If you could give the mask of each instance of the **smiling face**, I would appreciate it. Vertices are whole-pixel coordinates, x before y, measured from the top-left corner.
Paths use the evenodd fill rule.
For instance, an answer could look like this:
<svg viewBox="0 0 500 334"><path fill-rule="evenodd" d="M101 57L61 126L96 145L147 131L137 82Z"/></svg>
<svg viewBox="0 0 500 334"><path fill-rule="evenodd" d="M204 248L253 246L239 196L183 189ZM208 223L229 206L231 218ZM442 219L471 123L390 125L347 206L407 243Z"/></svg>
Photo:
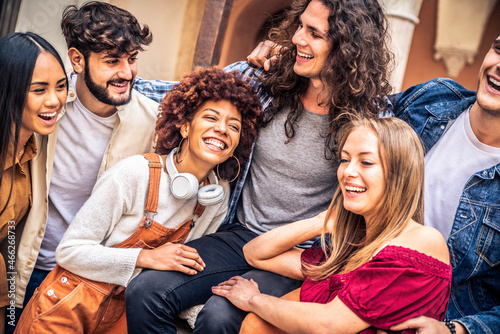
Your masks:
<svg viewBox="0 0 500 334"><path fill-rule="evenodd" d="M234 105L224 99L216 102L212 101L206 101L198 108L192 120L181 127L181 135L187 139L184 142L180 156L184 158L181 164L185 166L195 166L201 170L203 169L202 174L208 172L218 164L223 162L232 156L234 151L239 143L241 128L242 128L241 115ZM178 165L178 169L183 167Z"/></svg>
<svg viewBox="0 0 500 334"><path fill-rule="evenodd" d="M52 54L48 52L43 52L38 56L33 73L22 118L22 124L20 138L28 138L34 132L44 135L48 135L54 130L58 114L66 101L67 93L67 89L66 76L60 64Z"/></svg>
<svg viewBox="0 0 500 334"><path fill-rule="evenodd" d="M372 131L365 128L357 128L348 137L341 151L341 159L337 174L343 197L344 205L345 209L357 214L362 215L367 223L373 218L375 206L382 200L385 189L386 182L383 168L378 146L379 141L377 137Z"/></svg>
<svg viewBox="0 0 500 334"><path fill-rule="evenodd" d="M294 66L294 72L300 76L312 79L318 79L321 71L325 65L328 56L332 49L332 43L328 34L329 29L328 18L330 14L330 10L318 0L312 0L300 17L300 24L292 39L297 48L297 54Z"/></svg>
<svg viewBox="0 0 500 334"><path fill-rule="evenodd" d="M500 116L500 37L497 37L484 59L480 69L477 93L477 103L480 107L484 111L494 115Z"/></svg>
<svg viewBox="0 0 500 334"><path fill-rule="evenodd" d="M118 106L126 104L130 101L132 88L137 72L137 51L121 54L121 55L106 51L98 53L91 52L89 56L85 59L84 80L88 89L97 100L107 105L114 106Z"/></svg>

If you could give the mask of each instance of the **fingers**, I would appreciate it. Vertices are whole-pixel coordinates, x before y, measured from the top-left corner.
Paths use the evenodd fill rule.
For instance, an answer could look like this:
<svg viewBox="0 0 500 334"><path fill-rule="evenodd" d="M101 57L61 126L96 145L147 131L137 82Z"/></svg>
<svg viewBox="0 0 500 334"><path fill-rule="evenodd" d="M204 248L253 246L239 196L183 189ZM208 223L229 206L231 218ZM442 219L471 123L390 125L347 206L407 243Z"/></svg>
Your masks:
<svg viewBox="0 0 500 334"><path fill-rule="evenodd" d="M157 248L149 250L142 250L138 257L137 264L138 267L155 269L160 270L169 270L178 271L189 275L193 275L205 269L206 265L198 253L194 248L181 244L176 244L168 243Z"/></svg>
<svg viewBox="0 0 500 334"><path fill-rule="evenodd" d="M199 272L204 270L206 266L204 262L195 249L191 247L179 244L177 249L175 253L176 255L174 259L175 263L177 266L174 270L182 272L189 275L194 275Z"/></svg>
<svg viewBox="0 0 500 334"><path fill-rule="evenodd" d="M220 287L224 287L224 286L228 287L229 286L233 286L239 282L237 281L246 280L243 277L239 276L235 276L226 281L222 282L217 285Z"/></svg>
<svg viewBox="0 0 500 334"><path fill-rule="evenodd" d="M254 65L260 67L264 66L265 61L267 60L267 56L269 52L269 50L266 51L266 48L264 42L260 42L247 58L247 60L249 63Z"/></svg>
<svg viewBox="0 0 500 334"><path fill-rule="evenodd" d="M247 58L247 60L249 63L259 67L263 67L267 72L278 58L274 55L276 47L276 44L268 40L260 42Z"/></svg>
<svg viewBox="0 0 500 334"><path fill-rule="evenodd" d="M206 265L202 259L199 255L196 249L193 248L185 245L180 244L180 248L177 254L187 259L190 259L195 261L194 267L195 266L200 266L205 269Z"/></svg>
<svg viewBox="0 0 500 334"><path fill-rule="evenodd" d="M230 280L219 283L217 286L213 286L212 288L212 292L217 295L224 297L228 297L229 292L233 284L228 283L231 279Z"/></svg>
<svg viewBox="0 0 500 334"><path fill-rule="evenodd" d="M394 331L398 331L406 329L414 329L424 327L426 319L426 317L421 316L414 318L410 319L398 324L391 327L390 329Z"/></svg>
<svg viewBox="0 0 500 334"><path fill-rule="evenodd" d="M228 291L220 288L216 286L215 286L213 287L212 288L212 293L219 296L228 298L227 297L228 295Z"/></svg>
<svg viewBox="0 0 500 334"><path fill-rule="evenodd" d="M112 292L116 295L117 295L123 292L123 290L124 292L126 288L123 286L119 286Z"/></svg>
<svg viewBox="0 0 500 334"><path fill-rule="evenodd" d="M184 258L186 257L180 257L177 262L180 266L184 266L185 267L194 269L196 274L196 272L204 271L204 266L202 265L194 259Z"/></svg>
<svg viewBox="0 0 500 334"><path fill-rule="evenodd" d="M217 288L223 290L229 290L234 286L240 282L243 281L248 281L248 280L240 276L234 276L228 280L220 283L215 287L213 288Z"/></svg>
<svg viewBox="0 0 500 334"><path fill-rule="evenodd" d="M228 280L220 283L216 286L212 286L212 292L217 295L224 297L228 297L232 289L239 281L244 280L245 280L243 277L239 276L234 276Z"/></svg>
<svg viewBox="0 0 500 334"><path fill-rule="evenodd" d="M250 279L250 281L257 289L258 287L258 283L253 280L254 279Z"/></svg>
<svg viewBox="0 0 500 334"><path fill-rule="evenodd" d="M165 252L169 252L168 248L173 248L173 254L175 254L174 260L184 265L187 265L194 268L198 268L201 267L201 269L206 267L205 263L199 255L196 249L182 244L167 244L161 247L165 247Z"/></svg>
<svg viewBox="0 0 500 334"><path fill-rule="evenodd" d="M269 71L271 67L278 59L276 56L272 56L264 62L264 66L263 66L265 71Z"/></svg>

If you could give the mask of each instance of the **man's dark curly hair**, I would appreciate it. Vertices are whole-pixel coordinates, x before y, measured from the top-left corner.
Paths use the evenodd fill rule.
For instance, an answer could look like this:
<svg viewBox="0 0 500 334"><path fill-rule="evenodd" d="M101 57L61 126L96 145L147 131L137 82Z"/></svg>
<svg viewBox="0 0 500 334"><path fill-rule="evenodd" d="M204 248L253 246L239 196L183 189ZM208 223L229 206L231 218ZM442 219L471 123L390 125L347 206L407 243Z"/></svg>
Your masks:
<svg viewBox="0 0 500 334"><path fill-rule="evenodd" d="M333 45L320 76L325 84L330 120L330 131L325 140L325 158L330 159L335 157L335 135L344 122L345 118L337 119L338 115L348 113L374 116L387 109L387 103L384 97L391 93L391 87L388 79L389 67L393 57L387 46L387 22L378 0L318 0L330 10L328 36ZM309 80L296 74L293 69L298 49L292 42L292 38L299 25L301 15L312 0L296 0L287 12L280 26L269 31L269 39L282 46L279 60L263 78L262 89L275 97L270 112L271 116L286 107L291 108L284 127L289 140L295 136L295 123L304 110L300 99L308 87Z"/></svg>
<svg viewBox="0 0 500 334"><path fill-rule="evenodd" d="M149 45L152 41L152 35L147 25L141 26L133 15L129 12L113 5L107 3L96 1L92 1L86 3L79 8L74 5L67 6L63 12L61 24L61 28L67 44L68 49L74 47L83 54L87 59L91 52L113 51L119 55L137 50L142 51L144 45Z"/></svg>
<svg viewBox="0 0 500 334"><path fill-rule="evenodd" d="M237 72L224 72L221 68L215 67L200 68L184 76L182 80L167 93L160 105L160 113L157 120L156 129L157 140L156 151L161 154L167 154L174 148L178 146L182 138L180 131L182 125L192 120L199 107L206 101L212 101L216 102L222 100L229 101L240 112L242 119L242 125L239 144L233 154L243 168L249 156L253 143L257 137L259 128L262 120L261 103L248 82ZM231 158L219 165L219 174L222 179L233 180L238 169L237 162Z"/></svg>

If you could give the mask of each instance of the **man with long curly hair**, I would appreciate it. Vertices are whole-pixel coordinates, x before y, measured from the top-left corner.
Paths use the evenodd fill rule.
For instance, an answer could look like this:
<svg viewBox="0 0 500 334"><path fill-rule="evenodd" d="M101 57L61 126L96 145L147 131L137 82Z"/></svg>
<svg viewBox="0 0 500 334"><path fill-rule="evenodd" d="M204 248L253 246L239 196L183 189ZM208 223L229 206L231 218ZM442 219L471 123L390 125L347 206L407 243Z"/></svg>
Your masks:
<svg viewBox="0 0 500 334"><path fill-rule="evenodd" d="M453 267L453 278L449 303L444 322L423 316L413 318L392 327L394 331L413 329L420 333L497 333L500 327L500 261L500 247L495 247L500 241L498 230L500 198L500 96L500 34L498 34L484 58L478 77L477 92L468 90L453 80L446 78L437 78L411 87L389 98L391 102L391 113L409 123L421 138L426 151L425 204L425 224L438 229L447 240ZM269 56L272 44L262 43L250 56L251 61L263 65L267 70L273 59ZM386 333L378 329L379 334Z"/></svg>
<svg viewBox="0 0 500 334"><path fill-rule="evenodd" d="M153 40L148 26L141 26L132 14L113 5L97 1L85 3L82 7L68 6L64 11L61 26L69 50L68 54L74 72L69 75L68 99L59 116L55 131L50 135L37 138L39 155L32 165L33 204L20 241L21 245L17 258L15 271L16 295L15 300L17 309L23 307L23 300L27 303L36 288L56 265L55 250L65 231L80 208L88 198L99 176L125 157L153 151L154 128L159 104L132 89L137 70L136 54Z"/></svg>
<svg viewBox="0 0 500 334"><path fill-rule="evenodd" d="M242 63L231 64L226 70L238 70L250 78L259 90L267 124L261 131L252 153L251 160L243 170L243 175L233 187L228 215L217 233L200 238L187 244L196 249L207 266L204 271L191 276L165 271L145 271L133 280L126 291L128 333L175 333L174 318L178 313L195 305L206 303L199 315L194 329L195 333L237 333L245 314L222 297L212 296L211 287L235 275L241 275L256 280L265 293L280 296L299 286L300 282L267 272L254 270L245 260L242 249L245 244L258 235L282 225L308 218L321 219L321 213L327 209L337 185L334 136L342 122L336 119L340 114L347 113L375 116L385 109L386 104L382 97L390 93L387 70L391 58L386 43L386 21L378 0L299 0L293 4L282 24L270 32L270 38L282 46L280 60L269 72L260 77L261 71ZM149 97L162 97L169 84L139 80L135 87ZM310 247L312 240L300 246Z"/></svg>

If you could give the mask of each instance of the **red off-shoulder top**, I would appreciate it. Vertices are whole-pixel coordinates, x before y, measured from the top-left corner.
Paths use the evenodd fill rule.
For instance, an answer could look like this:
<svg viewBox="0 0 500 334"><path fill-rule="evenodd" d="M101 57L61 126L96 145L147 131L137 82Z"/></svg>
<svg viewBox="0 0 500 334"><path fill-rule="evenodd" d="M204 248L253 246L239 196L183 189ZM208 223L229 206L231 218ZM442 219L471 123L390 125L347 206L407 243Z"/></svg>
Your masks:
<svg viewBox="0 0 500 334"><path fill-rule="evenodd" d="M417 316L424 315L439 320L443 319L447 308L451 286L451 266L429 256L414 250L403 247L389 245L384 248L368 262L356 269L347 273L334 275L325 280L314 281L307 277L302 286L300 300L306 302L327 303L337 297L358 316L373 326L360 333L367 334L376 333L376 328L387 330L393 325ZM316 264L324 261L324 253L320 247L313 247L302 252L302 260L307 263ZM400 333L415 333L415 330L406 330Z"/></svg>

